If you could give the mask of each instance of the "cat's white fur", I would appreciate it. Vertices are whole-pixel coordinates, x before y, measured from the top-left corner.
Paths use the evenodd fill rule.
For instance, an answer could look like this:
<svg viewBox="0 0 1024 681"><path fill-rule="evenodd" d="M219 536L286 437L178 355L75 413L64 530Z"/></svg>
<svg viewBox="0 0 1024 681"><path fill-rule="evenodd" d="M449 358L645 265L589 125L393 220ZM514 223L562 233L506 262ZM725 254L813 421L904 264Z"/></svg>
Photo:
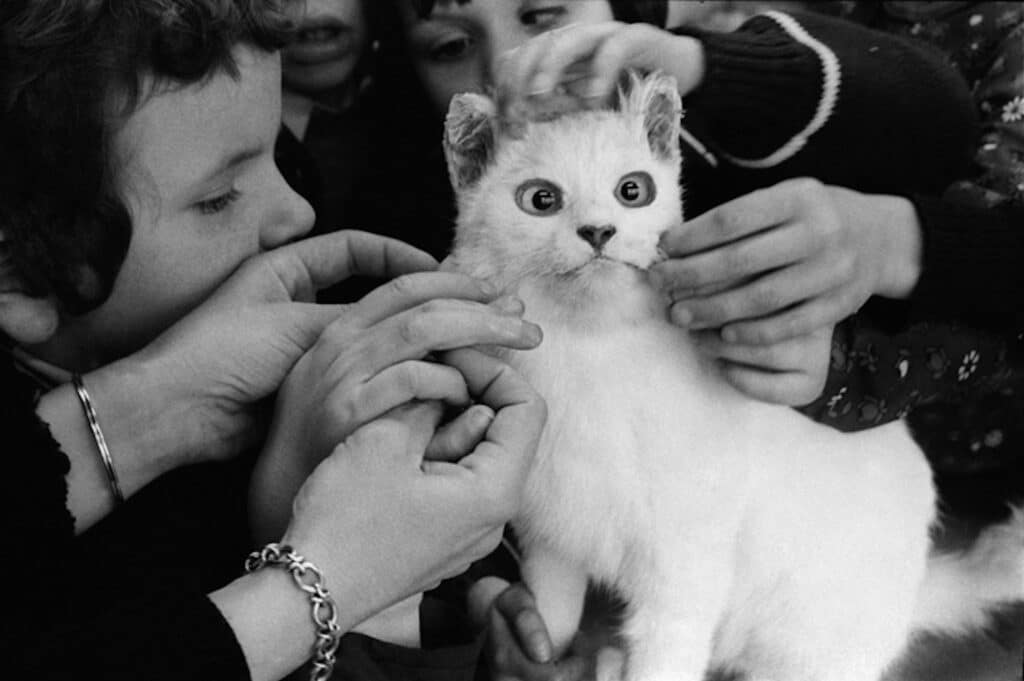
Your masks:
<svg viewBox="0 0 1024 681"><path fill-rule="evenodd" d="M542 326L546 337L538 349L506 355L547 400L550 416L515 529L523 545L523 575L558 647L563 650L577 630L588 579L612 586L629 600L624 629L629 645L628 679L698 681L709 667L727 667L761 680L872 681L897 656L916 627L958 628L981 624L984 606L1024 595L1024 520L990 533L970 556L928 557L936 501L928 465L901 422L854 434L843 434L813 422L788 408L757 402L733 390L695 349L686 333L665 320L665 302L649 285L645 269L659 257L658 237L680 221L678 129L679 101L672 80L658 75L633 79L616 111L588 111L537 122L504 123L490 100L473 94L455 98L446 125L446 149L460 207L453 267L491 281L525 300L528 317ZM564 207L555 215L537 217L518 208L514 189L533 177L551 180L564 190ZM659 193L646 208L626 208L612 196L619 178L639 169L652 175ZM576 233L582 225L613 225L617 231L601 253ZM956 584L956 597L942 597Z"/></svg>

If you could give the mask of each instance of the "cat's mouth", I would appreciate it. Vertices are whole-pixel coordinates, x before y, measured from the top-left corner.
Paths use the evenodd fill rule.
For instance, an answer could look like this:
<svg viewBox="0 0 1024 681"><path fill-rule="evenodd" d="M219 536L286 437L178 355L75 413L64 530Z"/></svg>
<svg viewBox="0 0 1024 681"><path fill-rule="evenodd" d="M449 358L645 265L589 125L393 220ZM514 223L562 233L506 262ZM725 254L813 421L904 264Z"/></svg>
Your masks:
<svg viewBox="0 0 1024 681"><path fill-rule="evenodd" d="M575 277L593 269L623 267L634 271L642 275L646 275L648 271L647 267L643 267L631 262L611 257L604 253L597 253L581 264L562 273L561 276L567 278Z"/></svg>

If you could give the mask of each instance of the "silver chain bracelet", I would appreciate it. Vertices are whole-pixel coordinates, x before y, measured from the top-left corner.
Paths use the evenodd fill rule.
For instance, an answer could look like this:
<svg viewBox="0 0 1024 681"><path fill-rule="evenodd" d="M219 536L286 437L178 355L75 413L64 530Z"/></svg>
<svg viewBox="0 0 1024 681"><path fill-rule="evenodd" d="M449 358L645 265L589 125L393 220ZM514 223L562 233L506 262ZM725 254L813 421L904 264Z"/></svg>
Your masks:
<svg viewBox="0 0 1024 681"><path fill-rule="evenodd" d="M341 632L337 619L337 608L325 586L322 572L312 563L297 553L287 544L270 543L259 550L250 553L245 562L245 571L250 573L269 565L282 565L291 575L297 586L309 595L312 606L312 618L317 628L315 641L313 647L312 666L310 674L311 681L326 681L332 673L336 660L336 654L340 642Z"/></svg>

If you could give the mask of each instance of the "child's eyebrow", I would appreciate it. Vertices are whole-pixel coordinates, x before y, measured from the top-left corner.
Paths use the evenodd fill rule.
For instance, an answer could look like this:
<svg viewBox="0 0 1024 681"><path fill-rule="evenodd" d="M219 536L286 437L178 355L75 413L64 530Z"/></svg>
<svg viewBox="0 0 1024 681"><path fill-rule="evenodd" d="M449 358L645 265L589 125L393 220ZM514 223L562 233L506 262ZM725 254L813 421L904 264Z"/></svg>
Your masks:
<svg viewBox="0 0 1024 681"><path fill-rule="evenodd" d="M224 174L242 164L259 156L263 153L263 146L254 146L239 150L225 157L214 165L212 170L201 175L201 179L196 184L202 184L207 182Z"/></svg>

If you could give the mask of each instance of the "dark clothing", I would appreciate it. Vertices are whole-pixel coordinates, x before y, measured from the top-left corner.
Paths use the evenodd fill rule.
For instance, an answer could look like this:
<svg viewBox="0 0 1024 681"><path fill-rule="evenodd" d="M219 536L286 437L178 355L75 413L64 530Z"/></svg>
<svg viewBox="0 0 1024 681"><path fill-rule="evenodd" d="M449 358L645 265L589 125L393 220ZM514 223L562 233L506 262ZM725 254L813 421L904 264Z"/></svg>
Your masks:
<svg viewBox="0 0 1024 681"><path fill-rule="evenodd" d="M976 123L968 87L935 54L908 41L833 18L810 13L793 15L801 30L826 47L820 52L798 39L775 19L758 15L730 34L690 31L704 42L707 76L703 85L684 99L684 126L708 153L683 144L684 210L689 218L729 199L791 177L808 176L866 191L900 193L937 192L965 170ZM408 74L400 74L394 87L381 88L373 104L373 162L359 178L353 215L345 223L397 237L443 258L450 248L456 208L441 147L442 123ZM839 75L834 101L827 96L822 52L834 55ZM757 162L794 144L799 148L760 168ZM804 136L819 110L823 112L820 129ZM807 137L803 147L793 138ZM922 107L933 115L921 118Z"/></svg>
<svg viewBox="0 0 1024 681"><path fill-rule="evenodd" d="M705 77L702 85L684 100L684 125L716 155L719 165L711 169L690 151L683 166L684 210L689 218L728 200L793 177L810 176L825 182L873 193L938 193L965 169L976 128L973 107L966 85L938 56L910 42L846 22L811 14L773 15L754 16L733 33L686 31L700 38L705 48ZM835 98L828 98L829 73L834 71ZM813 118L822 116L820 127L815 130ZM798 26L784 24L790 16ZM797 150L780 154L788 146Z"/></svg>
<svg viewBox="0 0 1024 681"><path fill-rule="evenodd" d="M974 512L1001 512L1005 500L1024 496L1024 150L1024 5L1018 2L887 2L844 4L848 17L925 44L961 73L971 87L982 130L971 148L972 165L939 195L913 197L923 235L923 270L918 284L907 302L872 300L856 316L836 328L829 381L821 398L803 410L817 419L844 430L857 430L905 416L935 469L947 505Z"/></svg>
<svg viewBox="0 0 1024 681"><path fill-rule="evenodd" d="M33 410L42 386L17 369L8 354L0 352L0 416L5 433L4 518L9 520L0 570L7 588L0 649L6 678L70 681L77 678L229 681L249 679L247 664L230 627L206 595L241 575L245 556L250 550L246 503L251 460L191 466L163 476L127 500L122 507L78 537L66 505L68 461ZM482 640L467 628L464 613L427 595L421 613L425 650L405 649L355 634L344 637L335 678L350 681L420 680L425 681L470 681L474 677Z"/></svg>

